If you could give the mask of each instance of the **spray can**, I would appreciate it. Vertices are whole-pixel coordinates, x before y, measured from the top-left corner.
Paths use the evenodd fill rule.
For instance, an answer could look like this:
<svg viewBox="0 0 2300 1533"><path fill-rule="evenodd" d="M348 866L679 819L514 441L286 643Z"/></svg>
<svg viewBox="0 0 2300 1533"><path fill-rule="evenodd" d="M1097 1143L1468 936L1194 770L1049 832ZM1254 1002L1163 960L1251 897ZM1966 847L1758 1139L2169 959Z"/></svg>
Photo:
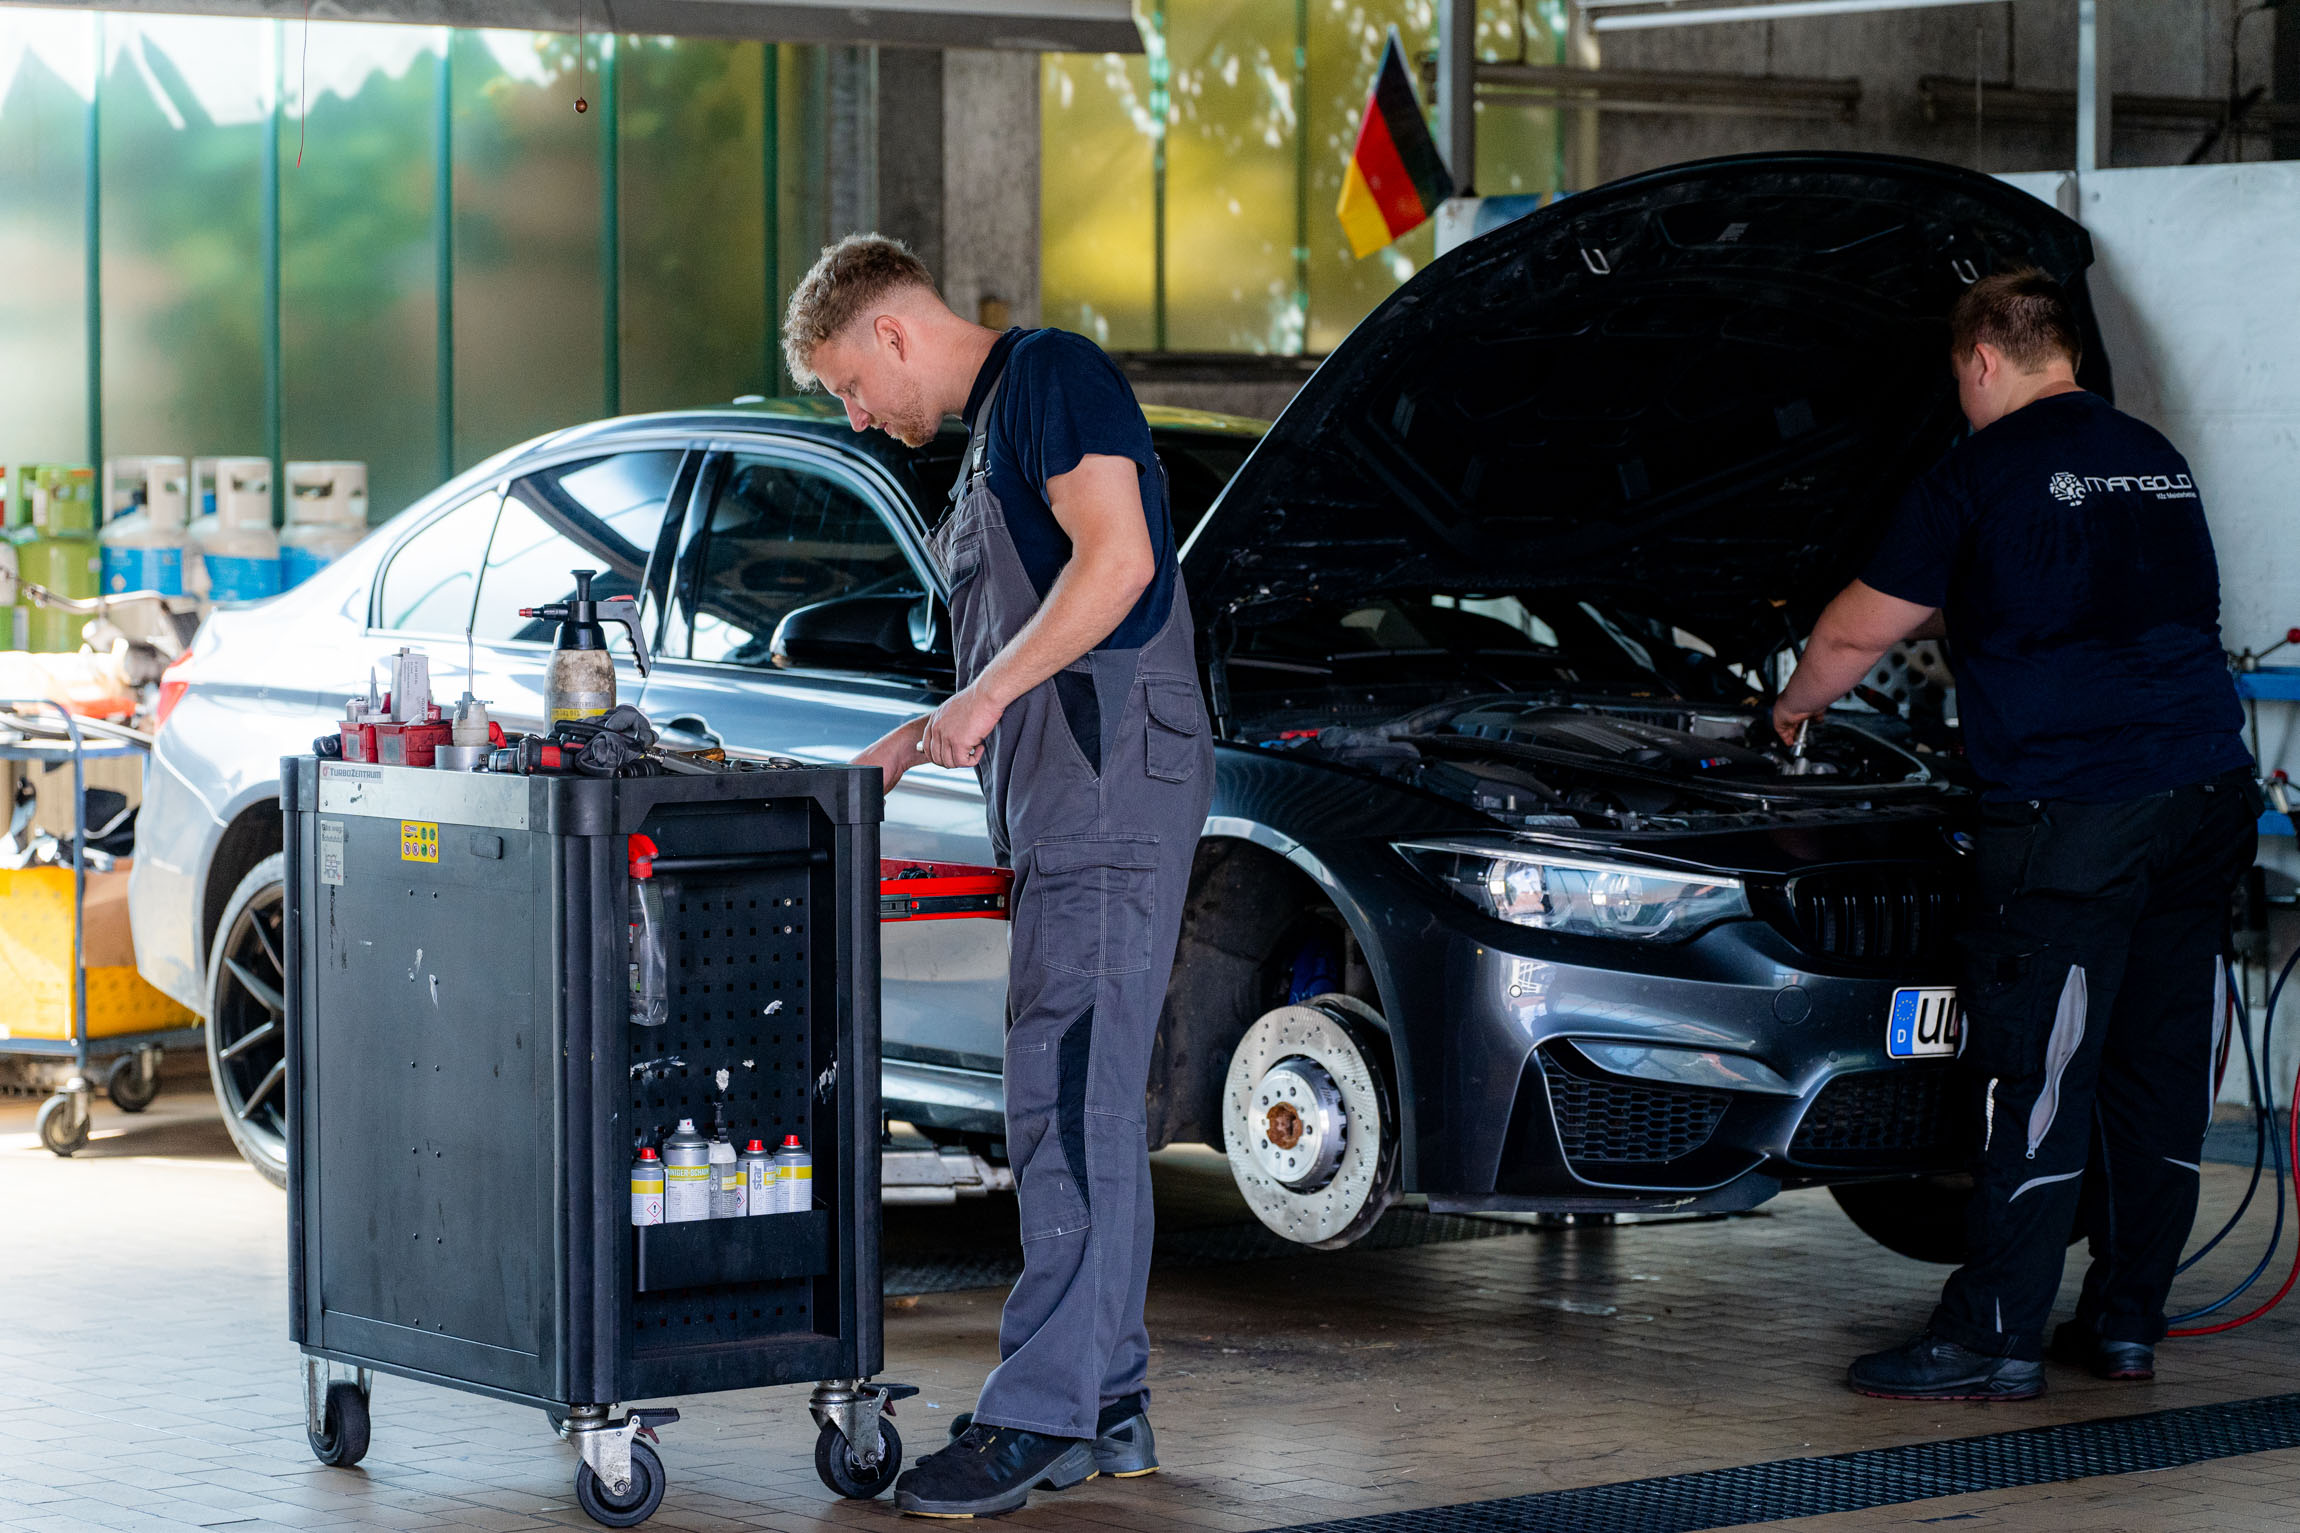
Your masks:
<svg viewBox="0 0 2300 1533"><path fill-rule="evenodd" d="M665 1222L701 1221L710 1217L711 1173L709 1143L697 1132L691 1119L680 1119L676 1131L664 1142L662 1157L665 1166Z"/></svg>
<svg viewBox="0 0 2300 1533"><path fill-rule="evenodd" d="M187 559L186 590L216 601L252 601L278 594L280 587L278 540L273 530L270 462L265 458L235 457L215 459L215 512L191 525L190 538L198 569L192 569L193 560Z"/></svg>
<svg viewBox="0 0 2300 1533"><path fill-rule="evenodd" d="M813 1205L811 1157L796 1134L785 1135L780 1149L774 1157L777 1170L779 1194L778 1212L809 1212Z"/></svg>
<svg viewBox="0 0 2300 1533"><path fill-rule="evenodd" d="M319 461L286 463L286 524L278 534L281 589L290 589L348 551L365 536L367 529L367 466L360 462Z"/></svg>
<svg viewBox="0 0 2300 1533"><path fill-rule="evenodd" d="M709 1145L711 1180L710 1217L715 1219L745 1216L745 1190L736 1150L727 1135L722 1119L714 1128L714 1136Z"/></svg>
<svg viewBox="0 0 2300 1533"><path fill-rule="evenodd" d="M641 1148L631 1171L631 1221L634 1226L657 1225L665 1222L665 1179L664 1168L654 1148L650 1146Z"/></svg>
<svg viewBox="0 0 2300 1533"><path fill-rule="evenodd" d="M668 1022L667 918L664 899L654 875L653 860L660 853L655 843L642 833L629 837L628 868L630 876L629 951L630 1019L636 1026L657 1027Z"/></svg>
<svg viewBox="0 0 2300 1533"><path fill-rule="evenodd" d="M745 1192L745 1213L749 1216L767 1215L779 1211L779 1178L774 1158L759 1138L752 1138L738 1156L738 1165Z"/></svg>

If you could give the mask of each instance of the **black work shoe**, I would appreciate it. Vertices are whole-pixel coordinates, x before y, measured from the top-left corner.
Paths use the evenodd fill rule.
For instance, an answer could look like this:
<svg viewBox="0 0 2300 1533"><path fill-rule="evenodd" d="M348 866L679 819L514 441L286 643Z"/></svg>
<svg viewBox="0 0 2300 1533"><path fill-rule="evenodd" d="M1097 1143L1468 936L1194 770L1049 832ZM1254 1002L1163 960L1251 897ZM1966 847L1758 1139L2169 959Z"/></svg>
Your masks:
<svg viewBox="0 0 2300 1533"><path fill-rule="evenodd" d="M2061 1323L2054 1331L2048 1353L2054 1361L2085 1369L2098 1378L2113 1381L2142 1381L2154 1378L2154 1348L2146 1343L2110 1340L2098 1337L2074 1321Z"/></svg>
<svg viewBox="0 0 2300 1533"><path fill-rule="evenodd" d="M1031 1489L1065 1489L1094 1478L1097 1472L1090 1440L1048 1436L1021 1429L971 1425L944 1448L919 1460L898 1478L894 1487L897 1510L910 1515L955 1518L995 1515L1025 1506Z"/></svg>
<svg viewBox="0 0 2300 1533"><path fill-rule="evenodd" d="M1152 1430L1146 1416L1146 1396L1138 1393L1102 1407L1098 1417L1094 1451L1097 1473L1123 1478L1145 1476L1159 1468ZM949 1436L954 1441L970 1427L974 1419L972 1411L956 1415L949 1426Z"/></svg>
<svg viewBox="0 0 2300 1533"><path fill-rule="evenodd" d="M1879 1398L1954 1401L2009 1401L2033 1398L2043 1391L2042 1363L1979 1353L1927 1331L1901 1347L1860 1357L1848 1369L1848 1383L1854 1391Z"/></svg>

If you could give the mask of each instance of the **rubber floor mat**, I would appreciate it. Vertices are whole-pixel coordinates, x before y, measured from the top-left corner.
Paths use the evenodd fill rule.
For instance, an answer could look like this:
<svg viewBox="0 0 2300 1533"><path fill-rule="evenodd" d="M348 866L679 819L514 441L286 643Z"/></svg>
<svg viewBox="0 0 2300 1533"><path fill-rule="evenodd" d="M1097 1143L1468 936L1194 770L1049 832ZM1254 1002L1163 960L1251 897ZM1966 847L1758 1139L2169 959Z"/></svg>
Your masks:
<svg viewBox="0 0 2300 1533"><path fill-rule="evenodd" d="M1281 1533L1687 1533L1866 1509L1947 1496L2174 1468L2215 1459L2300 1446L2300 1393L1824 1457L1786 1460L1509 1498L1298 1525Z"/></svg>

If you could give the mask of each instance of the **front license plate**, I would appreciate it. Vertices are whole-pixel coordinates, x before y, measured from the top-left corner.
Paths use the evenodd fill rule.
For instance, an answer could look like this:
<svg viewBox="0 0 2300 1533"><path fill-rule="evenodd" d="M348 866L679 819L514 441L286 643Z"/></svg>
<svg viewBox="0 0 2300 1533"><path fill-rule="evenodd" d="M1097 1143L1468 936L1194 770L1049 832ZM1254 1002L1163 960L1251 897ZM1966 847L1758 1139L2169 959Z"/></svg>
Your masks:
<svg viewBox="0 0 2300 1533"><path fill-rule="evenodd" d="M1887 1028L1887 1054L1894 1058L1953 1057L1961 1052L1963 1032L1961 1011L1955 988L1902 988L1894 992Z"/></svg>

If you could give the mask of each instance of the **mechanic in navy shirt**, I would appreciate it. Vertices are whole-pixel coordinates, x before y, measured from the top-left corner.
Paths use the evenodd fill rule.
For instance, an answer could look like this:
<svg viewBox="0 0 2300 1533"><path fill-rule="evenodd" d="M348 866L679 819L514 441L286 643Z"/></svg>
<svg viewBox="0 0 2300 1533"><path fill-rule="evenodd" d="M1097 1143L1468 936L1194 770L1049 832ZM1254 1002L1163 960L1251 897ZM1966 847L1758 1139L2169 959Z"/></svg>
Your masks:
<svg viewBox="0 0 2300 1533"><path fill-rule="evenodd" d="M993 852L1012 872L1003 1093L1024 1263L1000 1320L999 1361L947 1446L922 1458L894 1484L897 1509L925 1516L980 1517L1020 1508L1033 1491L1152 1472L1158 1462L1147 1414L1145 1300L1154 1225L1144 1111L1150 1061L1213 777L1211 734L1200 693L1189 602L1177 566L1164 477L1144 418L1122 373L1091 341L1056 330L992 332L951 312L914 255L892 240L857 235L828 248L794 293L784 333L792 373L839 396L856 431L876 427L919 447L959 413L970 433L950 511L934 530L930 549L949 595L957 690L937 711L899 726L856 759L881 769L888 790L920 760L978 771Z"/></svg>
<svg viewBox="0 0 2300 1533"><path fill-rule="evenodd" d="M2043 273L2015 270L1974 282L1951 315L1951 361L1972 433L1907 492L1867 570L1826 609L1773 717L1786 742L1865 676L1889 646L1945 618L1966 751L1984 785L1962 987L1967 1061L1986 1084L1965 1255L1924 1332L1906 1346L1857 1359L1848 1380L1862 1394L1909 1399L2024 1399L2041 1392L2046 1355L2110 1379L2152 1378L2167 1293L2197 1206L2200 1153L2216 1085L2214 1063L2229 1008L2223 955L2230 892L2254 858L2259 796L2220 639L2215 555L2190 467L2163 436L2075 383L2081 333L2065 292ZM2084 1206L2092 1261L2075 1315L2044 1339L2089 1164L2097 1198Z"/></svg>

